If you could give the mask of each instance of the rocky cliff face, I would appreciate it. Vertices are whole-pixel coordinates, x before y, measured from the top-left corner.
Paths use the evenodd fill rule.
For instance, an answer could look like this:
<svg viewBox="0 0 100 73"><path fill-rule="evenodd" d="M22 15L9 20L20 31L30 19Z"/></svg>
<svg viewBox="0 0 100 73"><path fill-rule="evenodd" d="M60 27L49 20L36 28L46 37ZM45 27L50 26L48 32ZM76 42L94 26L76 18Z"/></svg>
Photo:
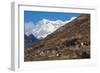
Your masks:
<svg viewBox="0 0 100 73"><path fill-rule="evenodd" d="M84 14L80 15L80 16L69 23L66 24L58 29L54 32L49 35L44 39L42 40L37 44L33 45L34 46L30 48L32 49L28 49L24 51L24 56L25 54L24 60L27 61L31 61L46 60L56 60L71 59L77 59L90 58L90 15L88 14Z"/></svg>

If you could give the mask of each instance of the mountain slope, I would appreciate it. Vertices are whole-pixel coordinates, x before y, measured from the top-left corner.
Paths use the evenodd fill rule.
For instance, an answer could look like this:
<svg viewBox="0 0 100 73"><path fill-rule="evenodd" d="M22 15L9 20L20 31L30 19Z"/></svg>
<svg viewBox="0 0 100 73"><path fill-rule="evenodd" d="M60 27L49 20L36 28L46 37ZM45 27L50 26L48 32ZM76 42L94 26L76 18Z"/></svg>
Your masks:
<svg viewBox="0 0 100 73"><path fill-rule="evenodd" d="M79 16L79 17L72 21L67 24L66 24L58 29L54 32L48 35L45 39L41 40L39 44L37 44L33 45L32 49L30 50L26 50L25 53L25 61L29 61L33 60L31 61L38 60L51 60L55 59L53 60L62 59L75 59L90 58L90 15L88 14L83 14ZM26 55L27 53L27 57Z"/></svg>
<svg viewBox="0 0 100 73"><path fill-rule="evenodd" d="M28 36L25 34L24 35L24 47L25 49L31 47L34 43L39 41L35 36L31 34Z"/></svg>

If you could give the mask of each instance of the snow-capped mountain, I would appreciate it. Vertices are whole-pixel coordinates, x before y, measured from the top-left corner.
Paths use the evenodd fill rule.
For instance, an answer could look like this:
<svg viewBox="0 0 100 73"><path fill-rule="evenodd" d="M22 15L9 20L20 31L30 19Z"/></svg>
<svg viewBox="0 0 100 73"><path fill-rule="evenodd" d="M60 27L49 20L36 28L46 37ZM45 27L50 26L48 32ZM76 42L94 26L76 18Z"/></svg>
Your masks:
<svg viewBox="0 0 100 73"><path fill-rule="evenodd" d="M33 34L37 39L41 39L46 37L48 35L52 33L60 27L66 24L67 23L68 23L76 18L77 17L73 17L69 20L65 21L60 20L52 21L47 19L43 19L38 22L36 22L38 23L34 25L33 23L34 26L32 27L31 25L31 28L34 28L30 30L32 31L26 32L24 32L28 35Z"/></svg>

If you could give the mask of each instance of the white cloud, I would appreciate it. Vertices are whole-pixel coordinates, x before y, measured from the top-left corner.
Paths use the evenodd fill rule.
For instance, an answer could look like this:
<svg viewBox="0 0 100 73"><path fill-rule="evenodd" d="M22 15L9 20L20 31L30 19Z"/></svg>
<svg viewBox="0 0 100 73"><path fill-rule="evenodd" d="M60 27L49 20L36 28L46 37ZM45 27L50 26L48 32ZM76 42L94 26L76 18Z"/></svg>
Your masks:
<svg viewBox="0 0 100 73"><path fill-rule="evenodd" d="M32 31L32 28L33 30L35 26L32 22L29 22L24 24L25 26L24 25L25 29L25 33L26 35L30 35Z"/></svg>

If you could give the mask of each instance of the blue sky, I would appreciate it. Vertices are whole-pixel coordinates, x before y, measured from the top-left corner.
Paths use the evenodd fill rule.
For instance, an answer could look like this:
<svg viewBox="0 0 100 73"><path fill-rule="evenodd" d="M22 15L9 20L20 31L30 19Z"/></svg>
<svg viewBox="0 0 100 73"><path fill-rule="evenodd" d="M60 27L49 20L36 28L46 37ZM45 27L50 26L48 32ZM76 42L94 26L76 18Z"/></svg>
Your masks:
<svg viewBox="0 0 100 73"><path fill-rule="evenodd" d="M63 21L68 20L72 17L77 17L81 14L77 13L69 13L55 12L49 12L35 11L24 11L24 22L26 23L30 22L34 23L34 24L43 19L56 20L62 20Z"/></svg>

